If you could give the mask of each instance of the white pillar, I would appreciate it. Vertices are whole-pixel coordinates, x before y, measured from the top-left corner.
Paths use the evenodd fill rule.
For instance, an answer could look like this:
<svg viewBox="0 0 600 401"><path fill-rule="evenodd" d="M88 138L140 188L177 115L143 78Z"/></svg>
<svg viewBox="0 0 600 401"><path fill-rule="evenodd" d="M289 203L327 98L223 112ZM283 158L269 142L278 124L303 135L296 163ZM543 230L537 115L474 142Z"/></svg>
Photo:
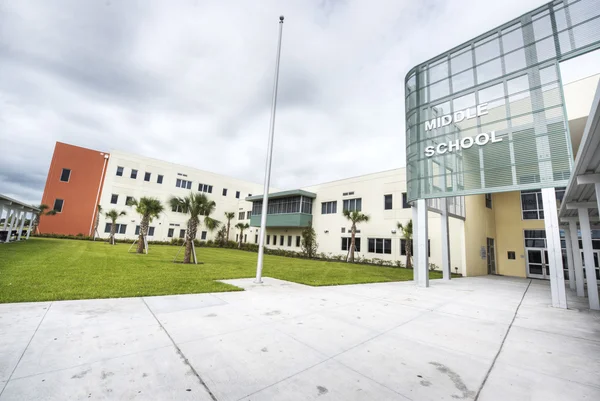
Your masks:
<svg viewBox="0 0 600 401"><path fill-rule="evenodd" d="M442 198L440 203L441 217L440 215L441 225L441 231L442 253L442 260L443 280L450 280L451 278L450 246L449 227L449 223L447 209L447 198Z"/></svg>
<svg viewBox="0 0 600 401"><path fill-rule="evenodd" d="M574 221L569 221L569 230L572 250L573 262L575 273L575 280L576 290L577 296L581 297L585 297L584 284L584 279L582 261L581 256L581 252L579 246L577 223Z"/></svg>
<svg viewBox="0 0 600 401"><path fill-rule="evenodd" d="M412 246L413 250L413 279L416 284L418 284L418 259L416 243L417 243L418 221L418 206L416 201L412 204L413 240Z"/></svg>
<svg viewBox="0 0 600 401"><path fill-rule="evenodd" d="M418 286L423 287L429 287L428 258L428 214L426 200L424 199L420 199L416 201L418 206L417 215L418 215L417 228L417 239L416 250L418 265L417 264L418 274Z"/></svg>
<svg viewBox="0 0 600 401"><path fill-rule="evenodd" d="M573 248L571 242L571 236L569 230L565 228L565 237L566 249L568 268L569 286L572 291L576 289L575 269L574 268Z"/></svg>
<svg viewBox="0 0 600 401"><path fill-rule="evenodd" d="M11 208L9 207L7 207L7 214L5 219L4 226L3 230L5 231L7 230L8 220L9 217L11 212Z"/></svg>
<svg viewBox="0 0 600 401"><path fill-rule="evenodd" d="M599 212L600 210L600 183L595 183L595 190L597 201Z"/></svg>
<svg viewBox="0 0 600 401"><path fill-rule="evenodd" d="M584 256L584 262L585 266L587 287L590 309L596 310L600 310L599 296L598 291L593 254L590 222L587 208L578 208L578 211L582 241Z"/></svg>
<svg viewBox="0 0 600 401"><path fill-rule="evenodd" d="M5 208L3 204L0 204L0 219L1 219Z"/></svg>
<svg viewBox="0 0 600 401"><path fill-rule="evenodd" d="M26 237L26 239L29 239L31 231L32 231L33 223L34 217L35 219L35 214L34 212L30 212L30 221Z"/></svg>
<svg viewBox="0 0 600 401"><path fill-rule="evenodd" d="M16 215L17 211L15 210L11 219L11 221L9 229L7 233L7 237L5 241L5 243L6 243L10 242L11 233L13 229L16 218ZM8 216L7 217L8 219Z"/></svg>
<svg viewBox="0 0 600 401"><path fill-rule="evenodd" d="M546 236L548 258L548 262L550 273L550 278L552 302L552 306L558 308L567 308L566 295L562 259L562 254L560 238L560 229L558 219L555 188L542 188L542 195Z"/></svg>
<svg viewBox="0 0 600 401"><path fill-rule="evenodd" d="M25 219L26 215L26 213L24 210L21 215L21 221L20 228L18 234L17 241L20 241L21 239L22 232L24 228Z"/></svg>

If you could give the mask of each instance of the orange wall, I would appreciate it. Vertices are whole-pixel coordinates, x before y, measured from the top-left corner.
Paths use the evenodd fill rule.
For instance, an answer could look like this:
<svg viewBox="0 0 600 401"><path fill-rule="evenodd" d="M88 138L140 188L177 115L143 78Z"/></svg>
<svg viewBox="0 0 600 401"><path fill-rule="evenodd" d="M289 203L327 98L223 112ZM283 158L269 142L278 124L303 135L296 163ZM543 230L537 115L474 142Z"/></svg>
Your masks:
<svg viewBox="0 0 600 401"><path fill-rule="evenodd" d="M97 203L99 199L98 192L102 186L104 170L108 160L104 156L109 154L93 150L57 142L54 151L41 203L48 205L51 210L54 205L55 199L64 199L62 212L52 216L43 216L40 220L39 229L41 233L51 233L76 235L80 233L86 235L91 235L93 228L92 224ZM63 167L70 169L71 173L69 182L61 182L60 179Z"/></svg>

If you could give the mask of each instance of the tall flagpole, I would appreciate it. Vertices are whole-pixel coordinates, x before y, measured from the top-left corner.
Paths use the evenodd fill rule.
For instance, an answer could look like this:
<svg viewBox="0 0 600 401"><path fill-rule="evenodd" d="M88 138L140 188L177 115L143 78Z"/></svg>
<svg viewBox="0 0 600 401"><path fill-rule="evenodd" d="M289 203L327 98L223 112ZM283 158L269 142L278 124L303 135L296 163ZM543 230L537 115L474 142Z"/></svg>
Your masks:
<svg viewBox="0 0 600 401"><path fill-rule="evenodd" d="M264 254L264 246L266 231L266 225L268 205L268 194L270 182L271 169L274 134L276 107L278 85L279 69L281 49L282 32L284 16L279 16L279 34L276 59L274 84L273 91L269 136L264 185L260 232L259 247L257 265L257 270L255 283L262 283L262 273Z"/></svg>

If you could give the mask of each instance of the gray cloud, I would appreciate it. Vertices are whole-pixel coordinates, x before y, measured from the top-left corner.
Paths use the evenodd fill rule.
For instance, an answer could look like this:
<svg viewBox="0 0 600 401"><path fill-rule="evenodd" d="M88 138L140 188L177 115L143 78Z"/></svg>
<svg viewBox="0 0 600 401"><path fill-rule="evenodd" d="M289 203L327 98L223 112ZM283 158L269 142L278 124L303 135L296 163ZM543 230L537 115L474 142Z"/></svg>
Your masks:
<svg viewBox="0 0 600 401"><path fill-rule="evenodd" d="M174 2L152 1L65 0L0 2L0 149L0 192L30 202L39 202L56 140L105 151L117 149L188 165L262 183L269 121L278 15L285 14L272 186L283 188L297 187L404 166L404 76L412 66L544 3L539 0L510 0L492 3L473 0L434 1L356 0L229 2L184 0Z"/></svg>

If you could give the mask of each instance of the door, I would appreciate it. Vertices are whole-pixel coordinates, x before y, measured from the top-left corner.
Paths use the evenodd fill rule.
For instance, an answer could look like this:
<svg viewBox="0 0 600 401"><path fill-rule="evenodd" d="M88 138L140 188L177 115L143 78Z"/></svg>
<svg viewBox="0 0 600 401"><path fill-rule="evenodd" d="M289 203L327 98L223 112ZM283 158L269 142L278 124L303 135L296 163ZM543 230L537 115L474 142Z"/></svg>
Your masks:
<svg viewBox="0 0 600 401"><path fill-rule="evenodd" d="M540 248L526 248L527 264L527 277L534 278L545 279L549 279L549 275L548 254L546 249Z"/></svg>
<svg viewBox="0 0 600 401"><path fill-rule="evenodd" d="M596 276L597 280L600 280L600 251L598 250L593 250L593 257L595 268ZM584 253L585 252L581 251L582 264L583 268L584 278L587 278L587 275L585 267Z"/></svg>
<svg viewBox="0 0 600 401"><path fill-rule="evenodd" d="M492 238L487 238L487 258L488 274L497 274L496 272L495 257L495 250L494 239Z"/></svg>

